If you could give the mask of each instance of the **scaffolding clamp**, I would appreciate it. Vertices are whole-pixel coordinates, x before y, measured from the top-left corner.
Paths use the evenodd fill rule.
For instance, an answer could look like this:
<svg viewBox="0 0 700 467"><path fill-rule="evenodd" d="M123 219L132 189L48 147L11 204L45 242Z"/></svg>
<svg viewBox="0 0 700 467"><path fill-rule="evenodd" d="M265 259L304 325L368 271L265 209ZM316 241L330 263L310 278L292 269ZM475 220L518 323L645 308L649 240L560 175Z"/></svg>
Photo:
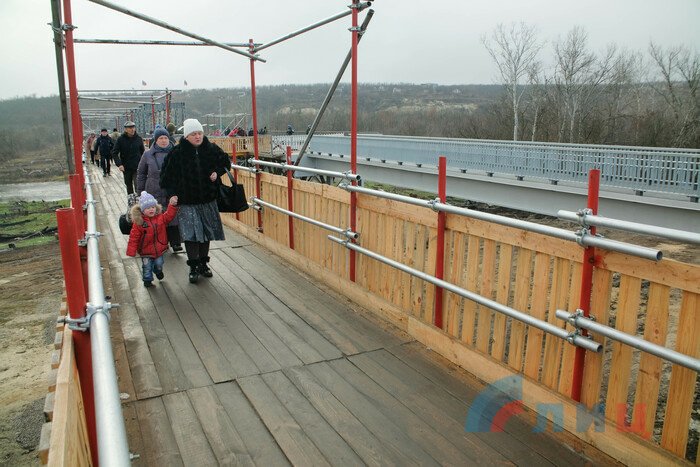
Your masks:
<svg viewBox="0 0 700 467"><path fill-rule="evenodd" d="M77 27L77 26L70 24L65 23L61 25L60 29L63 31L71 31L78 28Z"/></svg>
<svg viewBox="0 0 700 467"><path fill-rule="evenodd" d="M576 214L579 218L579 222L582 227L587 228L591 225L587 222L586 217L590 215L593 215L593 210L589 208L584 208L586 209L581 209L576 212Z"/></svg>
<svg viewBox="0 0 700 467"><path fill-rule="evenodd" d="M436 205L439 203L441 203L441 200L438 196L437 198L430 200L427 203L432 210L438 212L439 212L439 210Z"/></svg>
<svg viewBox="0 0 700 467"><path fill-rule="evenodd" d="M89 302L86 305L86 316L78 318L72 318L68 316L62 316L57 319L57 323L62 324L66 324L73 331L77 331L84 332L89 331L91 318L97 313L104 313L109 320L110 316L109 312L110 309L119 307L119 304L113 304L107 301L100 306L96 306Z"/></svg>
<svg viewBox="0 0 700 467"><path fill-rule="evenodd" d="M585 245L584 240L586 236L591 234L589 229L585 227L575 232L576 236L576 243L585 248L587 248L587 245Z"/></svg>

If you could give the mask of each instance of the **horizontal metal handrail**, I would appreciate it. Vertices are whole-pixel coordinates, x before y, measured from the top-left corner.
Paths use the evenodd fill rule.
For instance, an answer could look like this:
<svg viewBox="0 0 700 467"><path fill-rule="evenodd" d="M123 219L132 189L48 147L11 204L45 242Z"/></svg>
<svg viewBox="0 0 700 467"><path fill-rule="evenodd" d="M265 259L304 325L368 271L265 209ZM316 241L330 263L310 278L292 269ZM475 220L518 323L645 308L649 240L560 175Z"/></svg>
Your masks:
<svg viewBox="0 0 700 467"><path fill-rule="evenodd" d="M126 466L131 465L124 419L121 408L121 402L112 347L108 312L112 306L105 298L99 252L99 238L101 234L97 231L95 202L92 190L92 182L86 166L84 172L86 183L87 229L86 233L87 253L88 292L87 315L90 333L96 427L99 463L104 466Z"/></svg>
<svg viewBox="0 0 700 467"><path fill-rule="evenodd" d="M321 222L315 219L304 216L282 208L270 203L264 201L256 197L251 197L251 202L260 206L263 206L311 224L329 231L345 236L346 238L355 240L359 238L359 233L351 231L350 229L345 229Z"/></svg>
<svg viewBox="0 0 700 467"><path fill-rule="evenodd" d="M577 243L584 247L591 246L656 261L660 260L663 255L661 251L654 249L608 239L590 234L584 229L578 232L574 232L563 229L489 213L454 206L434 200L423 200L402 195L345 184L340 184L340 187L348 191L362 193L382 198L398 201L439 211L477 219L557 238Z"/></svg>
<svg viewBox="0 0 700 467"><path fill-rule="evenodd" d="M269 167L278 168L282 170L288 170L312 173L315 174L335 177L360 182L362 177L349 171L345 172L339 172L298 166L280 163L251 159L249 159L247 163Z"/></svg>
<svg viewBox="0 0 700 467"><path fill-rule="evenodd" d="M700 360L698 359L650 342L644 339L622 332L618 330L594 321L578 312L573 314L567 311L561 310L556 310L556 317L566 321L570 324L578 329L585 329L630 346L668 361L690 369L700 373Z"/></svg>
<svg viewBox="0 0 700 467"><path fill-rule="evenodd" d="M557 214L560 219L566 220L578 223L586 227L594 226L599 227L603 227L665 238L685 243L700 244L700 233L692 232L633 222L610 218L592 214L587 210L581 210L577 212L563 210L559 210Z"/></svg>
<svg viewBox="0 0 700 467"><path fill-rule="evenodd" d="M231 167L236 170L240 170L249 172L253 173L257 173L260 171L256 168L252 167L243 166L236 164L231 164Z"/></svg>
<svg viewBox="0 0 700 467"><path fill-rule="evenodd" d="M347 240L340 239L329 235L328 239L336 243L343 245L347 248L362 254L440 287L477 303L488 308L567 341L572 344L597 353L602 350L602 345L588 338L574 333L570 335L566 330L522 312L457 286L451 283L410 267L355 244Z"/></svg>

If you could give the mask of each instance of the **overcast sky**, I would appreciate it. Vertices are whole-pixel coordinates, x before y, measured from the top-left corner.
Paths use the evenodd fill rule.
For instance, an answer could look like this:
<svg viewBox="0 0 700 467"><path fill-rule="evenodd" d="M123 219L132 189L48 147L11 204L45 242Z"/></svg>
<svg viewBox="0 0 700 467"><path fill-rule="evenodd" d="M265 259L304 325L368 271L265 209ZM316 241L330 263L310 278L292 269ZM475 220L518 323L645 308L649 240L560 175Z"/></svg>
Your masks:
<svg viewBox="0 0 700 467"><path fill-rule="evenodd" d="M591 48L600 52L609 42L628 49L646 51L651 40L664 46L683 45L700 48L700 0L428 0L378 0L373 3L374 18L360 46L360 82L390 82L460 84L496 82L495 68L480 39L498 24L522 21L537 26L540 38L551 43L575 26L583 26L588 33ZM119 46L76 44L76 55L79 89L140 89L144 80L149 88L187 89L249 86L249 64L244 57L216 48L157 46ZM223 42L244 42L250 38L263 43L344 11L350 0L147 0L111 0L116 3L206 37ZM0 44L0 99L34 94L41 96L57 93L54 49L51 28L50 0L0 0L0 20L4 36ZM350 17L340 20L262 51L262 56L269 61L256 66L257 85L292 83L315 83L332 81L350 45ZM84 0L72 0L76 38L192 40ZM543 58L551 56L551 46L542 51Z"/></svg>

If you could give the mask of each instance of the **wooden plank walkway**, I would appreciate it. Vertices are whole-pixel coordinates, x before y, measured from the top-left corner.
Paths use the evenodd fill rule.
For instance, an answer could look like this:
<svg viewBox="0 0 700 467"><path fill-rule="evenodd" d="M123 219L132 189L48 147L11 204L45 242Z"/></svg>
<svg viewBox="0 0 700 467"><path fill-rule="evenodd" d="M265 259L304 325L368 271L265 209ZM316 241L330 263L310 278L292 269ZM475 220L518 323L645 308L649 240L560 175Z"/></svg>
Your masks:
<svg viewBox="0 0 700 467"><path fill-rule="evenodd" d="M139 260L125 256L127 238L118 231L117 218L126 208L125 188L118 170L106 179L95 169L97 204L106 294L122 306L112 313L112 333L121 393L129 394L123 405L131 451L140 455L133 465L166 466L235 465L560 465L613 464L611 459L568 434L533 433L533 414L509 419L503 432L466 433L464 427L470 404L484 387L479 381L360 307L324 288L241 236L227 230L227 240L211 244L213 278L189 285L185 255L166 253L165 279L148 290L142 286Z"/></svg>

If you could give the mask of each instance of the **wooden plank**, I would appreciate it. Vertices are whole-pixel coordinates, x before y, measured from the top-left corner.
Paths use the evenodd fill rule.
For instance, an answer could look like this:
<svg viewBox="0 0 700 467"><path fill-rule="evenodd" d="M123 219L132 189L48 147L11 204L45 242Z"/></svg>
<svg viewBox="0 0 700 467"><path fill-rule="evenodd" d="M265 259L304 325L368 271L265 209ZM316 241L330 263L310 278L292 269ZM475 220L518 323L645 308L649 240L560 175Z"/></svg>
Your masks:
<svg viewBox="0 0 700 467"><path fill-rule="evenodd" d="M382 358L387 351L380 350L351 357L352 365L342 360L331 363L337 372L343 375L347 381L368 398L376 402L379 409L388 419L400 426L404 426L406 432L412 440L442 465L491 465L508 461L498 451L489 447L474 434L464 432L464 419L454 420L446 414L441 396L432 391L426 398L422 390L425 386L426 381L420 381L421 386L415 386L413 375L404 374L397 376L381 364L388 361ZM392 369L396 366L389 362Z"/></svg>
<svg viewBox="0 0 700 467"><path fill-rule="evenodd" d="M662 434L661 445L681 457L685 456L690 421L697 378L697 372L678 365L673 365ZM700 306L700 295L684 291L682 298L679 318L676 351L696 358L700 358Z"/></svg>
<svg viewBox="0 0 700 467"><path fill-rule="evenodd" d="M523 378L523 404L533 410L542 404L556 404L562 408L563 412L564 429L570 433L600 449L620 462L627 465L666 465L679 462L679 458L666 451L639 438L613 430L598 433L592 426L585 433L577 429L576 424L578 407L568 397L562 396L527 378ZM518 373L507 367L494 363L492 359L466 347L463 343L453 339L436 328L424 324L413 318L409 318L409 331L419 342L452 361L457 363L476 377L487 383L492 383L507 377L513 377Z"/></svg>
<svg viewBox="0 0 700 467"><path fill-rule="evenodd" d="M310 363L327 359L339 358L342 354L339 350L313 328L295 314L280 300L265 289L260 287L258 281L223 253L215 255L212 259L213 265L220 265L221 275L220 280L229 284L229 289L219 286L220 292L234 309L238 311L240 300L272 329L304 363ZM231 286L232 280L227 280L230 276L235 277L237 282L236 286ZM228 266L227 271L222 268L223 264ZM213 281L217 283L216 276ZM252 291L253 286L257 292Z"/></svg>
<svg viewBox="0 0 700 467"><path fill-rule="evenodd" d="M609 251L601 250L596 252L597 266L603 268L641 279L645 279L674 288L678 288L693 293L700 294L700 265L680 262L668 259L663 259L657 262L653 262L640 258Z"/></svg>
<svg viewBox="0 0 700 467"><path fill-rule="evenodd" d="M48 422L52 421L55 401L55 392L49 392L46 396L43 410L45 421Z"/></svg>
<svg viewBox="0 0 700 467"><path fill-rule="evenodd" d="M173 435L178 446L184 465L215 465L217 461L195 412L186 393L180 392L163 396L162 400L170 421Z"/></svg>
<svg viewBox="0 0 700 467"><path fill-rule="evenodd" d="M405 222L405 227L406 231L404 243L404 249L402 258L402 262L415 269L416 234L417 225L409 222ZM413 288L413 283L412 276L406 273L401 273L401 284L402 294L401 309L408 313L412 313L411 305L413 296L415 292Z"/></svg>
<svg viewBox="0 0 700 467"><path fill-rule="evenodd" d="M262 375L262 378L278 399L290 413L296 421L303 429L306 435L314 442L325 458L339 465L364 465L360 458L347 443L333 428L314 408L310 403L296 388L285 375L280 372L275 372Z"/></svg>
<svg viewBox="0 0 700 467"><path fill-rule="evenodd" d="M573 382L573 370L576 350L576 346L568 344L563 344L563 350L561 360L561 368L559 376L558 391L562 394L570 396ZM579 301L581 286L582 267L581 263L572 263L572 269L570 291L568 294L569 300L567 310L571 313L575 312L579 305ZM586 361L592 358L599 358L602 356L587 351ZM573 332L573 327L567 325L563 326L570 332ZM584 373L586 367L584 365Z"/></svg>
<svg viewBox="0 0 700 467"><path fill-rule="evenodd" d="M144 451L143 439L139 423L137 411L133 402L130 402L122 404L122 413L124 420L129 450L132 453L142 456Z"/></svg>
<svg viewBox="0 0 700 467"><path fill-rule="evenodd" d="M187 394L196 413L209 445L220 465L254 465L250 456L247 452L245 445L231 419L218 398L212 386L188 390Z"/></svg>
<svg viewBox="0 0 700 467"><path fill-rule="evenodd" d="M170 297L178 295L182 297L175 308L203 362L214 382L228 381L243 375L251 374L251 361L257 369L264 368L277 369L277 365L273 358L264 350L259 342L254 349L261 351L260 362L255 361L246 347L248 343L255 344L256 339L236 316L230 316L231 312L226 303L208 287L208 294L199 287L187 285L183 287L178 283L173 284L169 283L163 286ZM196 309L191 303L197 304Z"/></svg>
<svg viewBox="0 0 700 467"><path fill-rule="evenodd" d="M404 220L408 222L432 228L437 228L437 218L434 212L429 208L419 207L396 201L380 198L370 195L357 193L357 204L358 208L366 209L375 213L385 215Z"/></svg>
<svg viewBox="0 0 700 467"><path fill-rule="evenodd" d="M466 240L465 235L450 230L450 236L452 239L453 251L450 257L450 267L446 271L446 280L455 284L462 284L463 278L465 267L464 263L466 250ZM446 316L446 332L451 335L456 337L460 335L461 307L463 301L460 296L450 292L444 292Z"/></svg>
<svg viewBox="0 0 700 467"><path fill-rule="evenodd" d="M183 460L164 405L162 398L158 397L134 402L138 417L143 440L143 452L140 457L146 465L183 466Z"/></svg>
<svg viewBox="0 0 700 467"><path fill-rule="evenodd" d="M266 384L260 376L251 376L240 379L238 382L243 392L250 401L286 456L293 465L330 465L328 461L284 406Z"/></svg>
<svg viewBox="0 0 700 467"><path fill-rule="evenodd" d="M603 361L604 355L600 353L587 352L585 362L581 394L581 401L586 407L590 409L600 402L601 383L603 376ZM608 271L600 269L595 269L593 277L593 286L591 300L591 313L599 323L608 323L611 298L612 273ZM606 338L599 335L593 335L593 340L602 344L604 349L606 344ZM573 328L566 327L571 331Z"/></svg>
<svg viewBox="0 0 700 467"><path fill-rule="evenodd" d="M512 280L511 275L513 255L513 249L511 245L501 244L500 247L496 299L497 302L505 305L509 304L510 289ZM507 317L501 313L495 313L492 338L493 342L491 352L492 357L500 361L504 359L506 344L506 333Z"/></svg>
<svg viewBox="0 0 700 467"><path fill-rule="evenodd" d="M289 465L289 462L253 408L245 397L236 383L231 382L214 385L214 390L221 404L230 418L234 422L238 432L244 443L247 451L253 461L256 465L269 466Z"/></svg>
<svg viewBox="0 0 700 467"><path fill-rule="evenodd" d="M254 263L258 272L264 257L266 263L275 267L267 267L264 274L255 274L259 282L269 291L275 295L291 309L308 322L346 354L379 348L386 345L393 345L403 342L403 339L380 330L372 323L364 319L358 319L358 314L348 307L347 303L319 289L312 283L297 274L292 274L283 264L261 252L257 252L253 249L239 249L225 252L237 261L240 266L247 270ZM286 269L285 275L280 273Z"/></svg>
<svg viewBox="0 0 700 467"><path fill-rule="evenodd" d="M63 342L63 332L61 331L62 332L57 332L55 333L54 342L54 349L58 350L62 348Z"/></svg>
<svg viewBox="0 0 700 467"><path fill-rule="evenodd" d="M60 363L61 354L60 350L53 350L51 354L50 365L51 369L57 369Z"/></svg>
<svg viewBox="0 0 700 467"><path fill-rule="evenodd" d="M481 285L479 291L480 295L489 299L494 299L493 294L496 264L496 244L493 240L487 239L483 239L482 269L480 281ZM483 306L479 306L477 318L478 322L477 327L476 348L485 354L489 354L489 347L492 331L492 320L494 312L488 308Z"/></svg>
<svg viewBox="0 0 700 467"><path fill-rule="evenodd" d="M558 327L565 327L565 322L557 318L555 314L557 309L567 310L567 301L570 288L570 271L571 261L560 258L554 258L554 268L552 274L552 282L549 306L547 317L548 322ZM556 389L558 386L558 380L561 362L561 357L563 346L565 341L558 337L550 334L545 335L545 347L542 368L542 383L551 388Z"/></svg>
<svg viewBox="0 0 700 467"><path fill-rule="evenodd" d="M626 407L629 392L632 358L632 348L617 341L612 342L612 356L606 401L606 418L616 421L620 404ZM622 276L620 282L617 311L615 321L615 328L620 331L632 335L636 335L637 316L639 311L641 286L641 280L630 276Z"/></svg>
<svg viewBox="0 0 700 467"><path fill-rule="evenodd" d="M428 228L427 231L428 236L427 241L428 242L425 261L424 271L431 275L435 275L437 248L437 229L432 228ZM424 295L423 310L421 315L424 322L431 324L434 323L435 295L435 286L427 282L424 282Z"/></svg>
<svg viewBox="0 0 700 467"><path fill-rule="evenodd" d="M118 343L112 340L112 345L119 392L123 394L127 394L129 398L136 398L136 391L134 387L128 363L128 359L125 346L123 342ZM112 315L112 319L114 319L114 315Z"/></svg>
<svg viewBox="0 0 700 467"><path fill-rule="evenodd" d="M421 317L422 315L424 295L424 289L426 285L422 279L412 276L411 279L411 288L412 292L411 303L411 314L416 317ZM415 265L414 268L425 272L425 258L427 247L427 228L419 224L416 236Z"/></svg>
<svg viewBox="0 0 700 467"><path fill-rule="evenodd" d="M469 236L467 250L467 266L466 289L473 292L477 291L479 265L480 247L480 238L473 236ZM462 322L462 332L461 339L469 345L473 344L475 330L476 308L476 303L470 300L465 300Z"/></svg>
<svg viewBox="0 0 700 467"><path fill-rule="evenodd" d="M525 312L529 301L529 297L532 269L532 261L533 251L520 248L518 251L517 266L515 276L514 309ZM516 320L511 320L511 325L510 342L508 350L508 365L513 368L518 372L522 369L524 357L525 334L526 324Z"/></svg>
<svg viewBox="0 0 700 467"><path fill-rule="evenodd" d="M653 434L657 410L663 364L663 360L646 352L642 352L640 360L632 419L632 426L642 427L642 434ZM669 315L670 287L652 282L649 286L644 323L644 340L662 346L666 345Z"/></svg>
<svg viewBox="0 0 700 467"><path fill-rule="evenodd" d="M311 375L308 368L293 368L284 370L285 374L323 417L334 428L362 459L368 465L404 465L409 461L401 452L383 444L327 389L318 382L316 378Z"/></svg>
<svg viewBox="0 0 700 467"><path fill-rule="evenodd" d="M318 381L322 384L344 405L386 446L405 455L408 459L408 463L423 465L439 465L436 461L408 435L406 426L399 426L384 416L375 401L365 396L344 379L342 375L327 362L312 365L307 367Z"/></svg>
<svg viewBox="0 0 700 467"><path fill-rule="evenodd" d="M48 422L42 424L40 435L39 443L36 449L39 457L40 463L44 465L48 464L50 447L51 433L52 424Z"/></svg>
<svg viewBox="0 0 700 467"><path fill-rule="evenodd" d="M550 257L538 251L535 255L534 276L534 281L532 293L531 305L529 314L537 319L544 320L546 312L547 301L549 288L550 264ZM527 335L527 345L525 357L524 374L538 381L541 367L543 348L544 332L531 326L528 326Z"/></svg>

